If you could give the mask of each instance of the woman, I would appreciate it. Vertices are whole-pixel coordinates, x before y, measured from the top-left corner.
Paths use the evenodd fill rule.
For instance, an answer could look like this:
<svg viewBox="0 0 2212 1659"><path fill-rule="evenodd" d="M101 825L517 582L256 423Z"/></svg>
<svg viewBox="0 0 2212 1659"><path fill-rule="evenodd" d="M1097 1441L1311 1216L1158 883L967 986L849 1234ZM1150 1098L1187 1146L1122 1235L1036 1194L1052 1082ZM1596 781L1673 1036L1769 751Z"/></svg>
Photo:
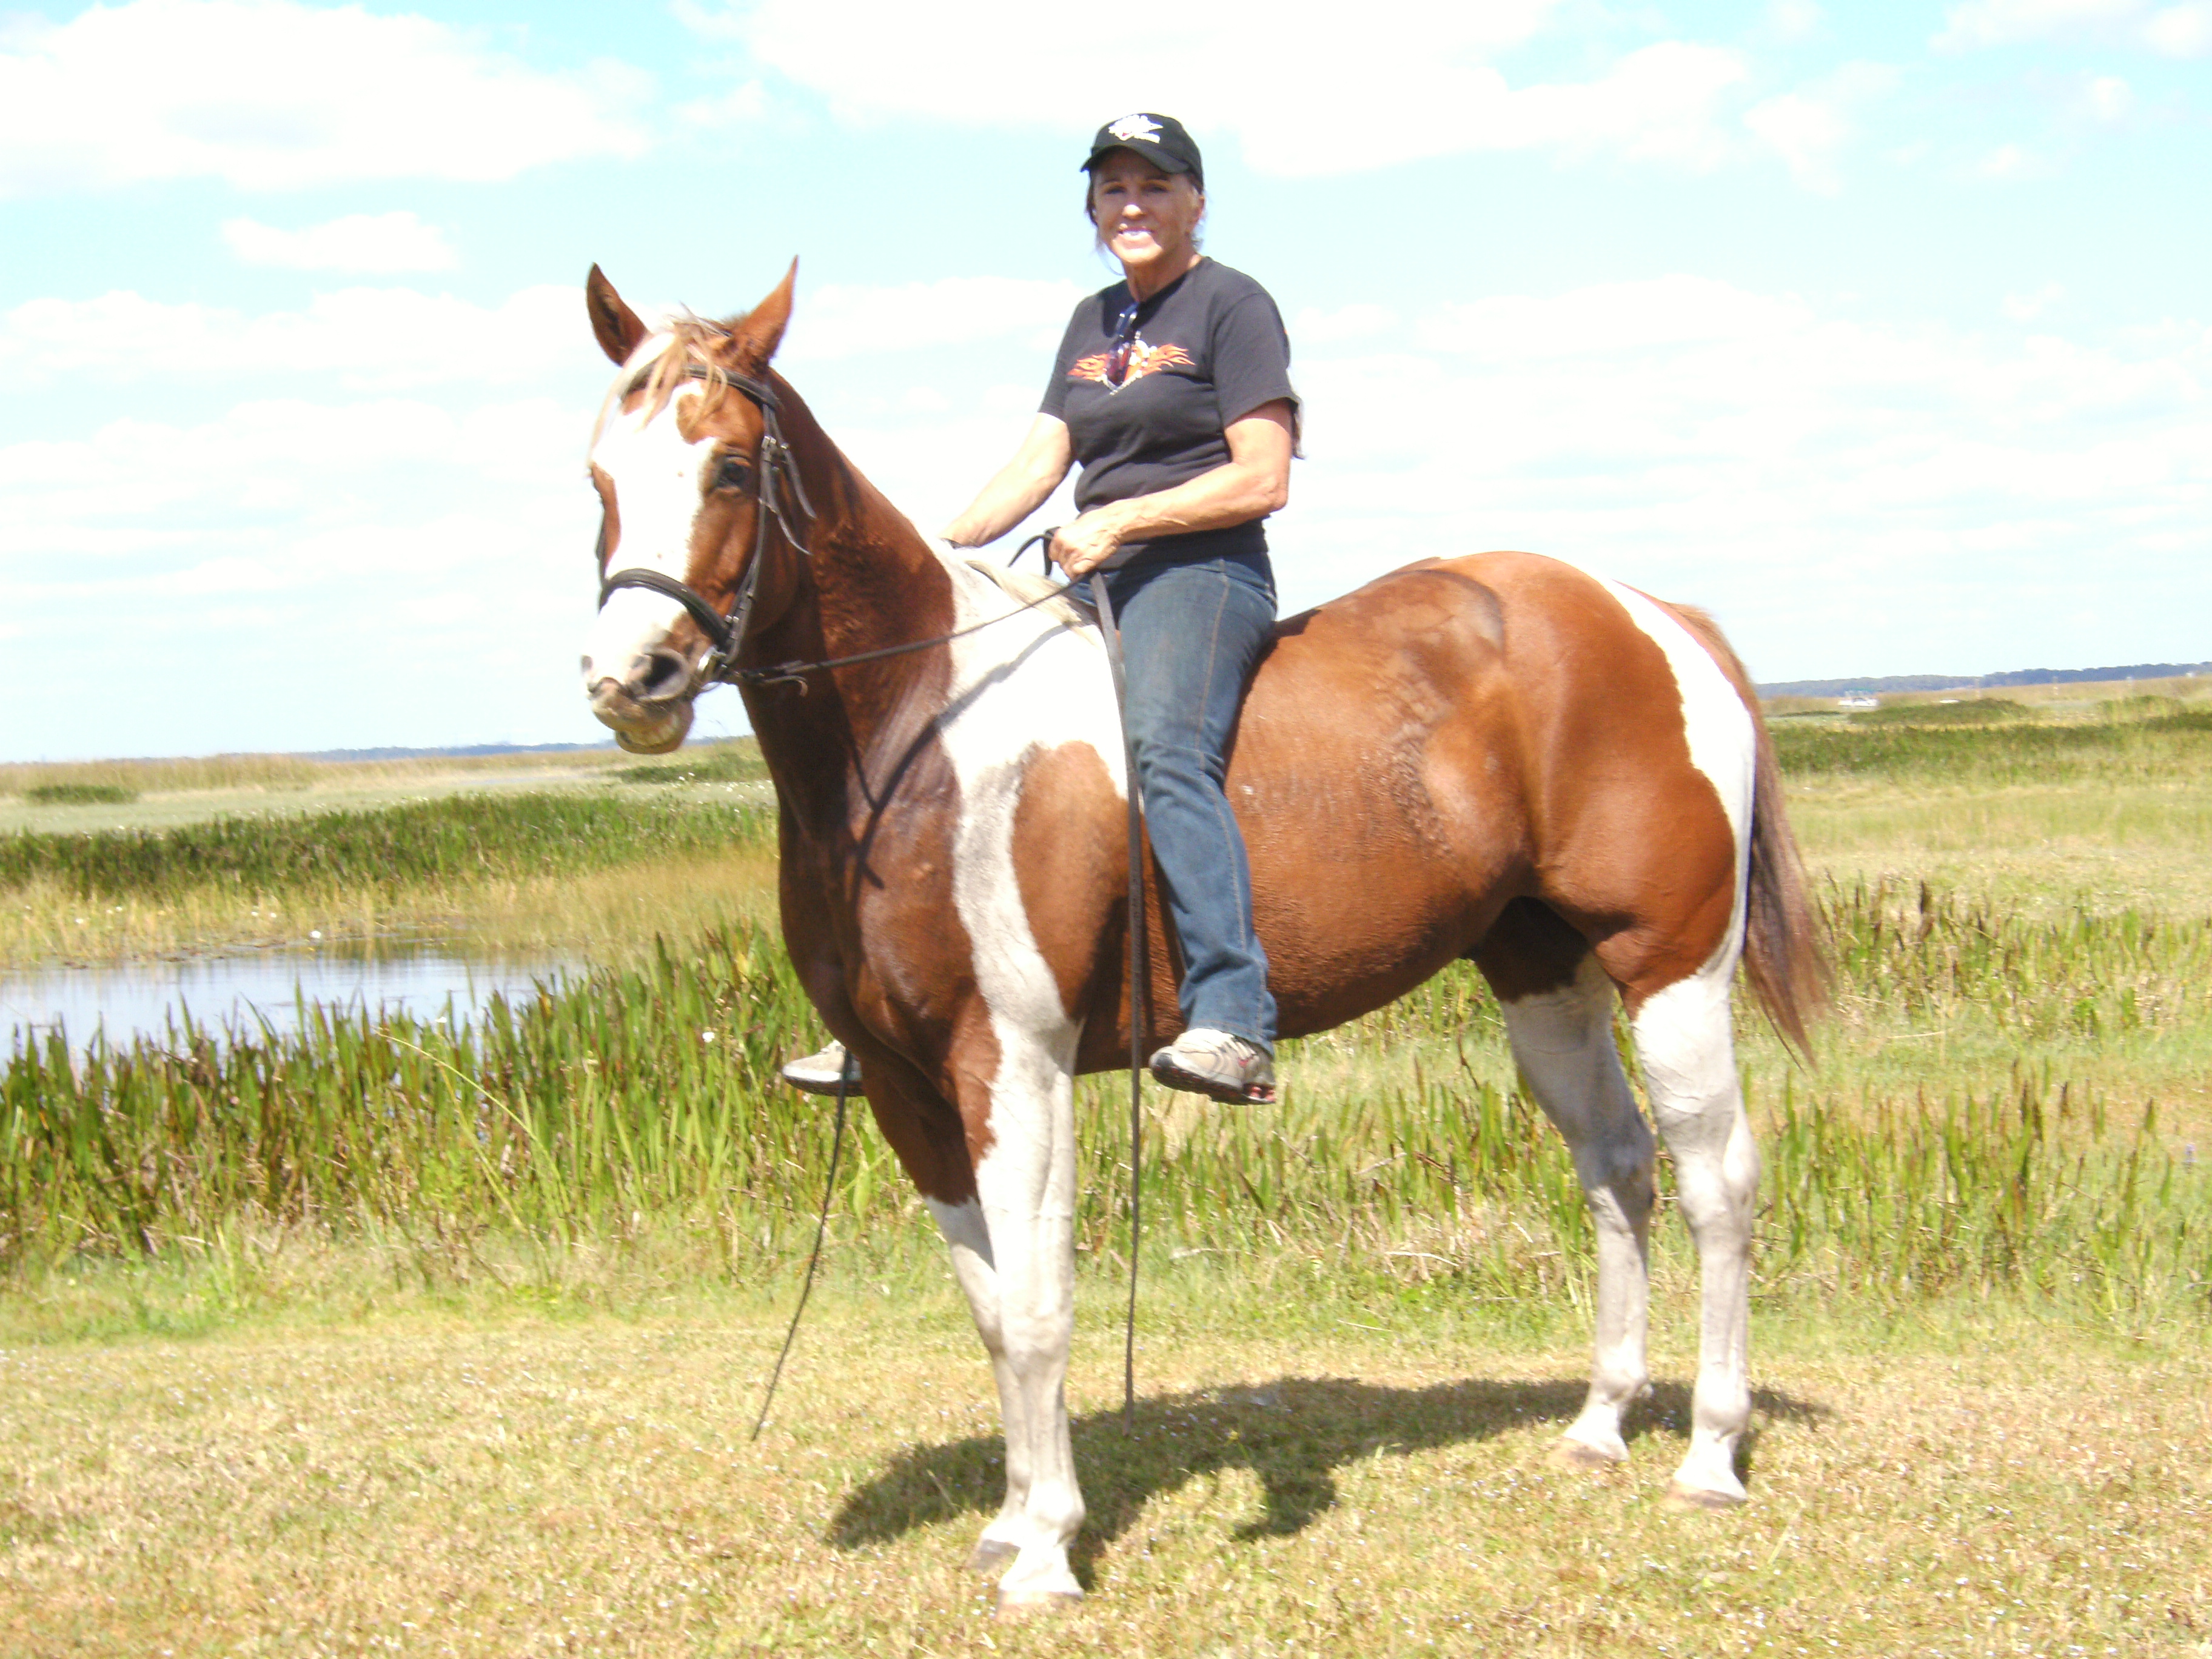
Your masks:
<svg viewBox="0 0 2212 1659"><path fill-rule="evenodd" d="M1254 931L1248 859L1222 784L1243 690L1271 636L1276 603L1261 520L1285 503L1299 406L1288 378L1288 341L1273 301L1255 281L1201 256L1197 233L1206 209L1200 152L1177 120L1139 112L1100 128L1086 162L1086 208L1101 245L1120 262L1124 279L1079 304L1062 341L1040 412L1013 458L942 532L956 546L981 546L1006 534L1039 507L1078 463L1077 519L1057 530L1049 551L1072 580L1105 580L1123 636L1128 722L1150 836L1184 961L1182 1035L1151 1060L1161 1082L1235 1103L1273 1101L1274 1015L1264 951ZM834 1088L843 1054L829 1052L786 1070L799 1086Z"/></svg>

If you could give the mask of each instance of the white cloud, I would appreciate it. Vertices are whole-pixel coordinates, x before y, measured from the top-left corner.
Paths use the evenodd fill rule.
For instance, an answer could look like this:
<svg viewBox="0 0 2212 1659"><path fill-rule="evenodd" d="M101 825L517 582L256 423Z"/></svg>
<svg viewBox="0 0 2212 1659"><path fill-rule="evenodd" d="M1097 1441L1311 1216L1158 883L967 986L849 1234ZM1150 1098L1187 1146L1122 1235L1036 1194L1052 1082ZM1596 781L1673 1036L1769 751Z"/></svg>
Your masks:
<svg viewBox="0 0 2212 1659"><path fill-rule="evenodd" d="M530 398L455 410L416 399L386 398L337 405L291 398L242 404L214 420L186 425L130 417L112 421L85 439L32 441L0 448L0 498L7 502L0 556L102 557L165 554L172 564L205 545L264 537L283 523L381 516L387 502L405 506L453 493L482 502L517 491L556 501L577 501L587 416L556 398Z"/></svg>
<svg viewBox="0 0 2212 1659"><path fill-rule="evenodd" d="M895 286L830 285L810 290L801 286L780 360L798 363L862 355L957 346L1007 336L1034 337L1046 350L1056 344L1082 290L1073 283L972 276Z"/></svg>
<svg viewBox="0 0 2212 1659"><path fill-rule="evenodd" d="M319 295L303 310L249 315L196 302L166 303L122 289L85 301L42 298L21 304L0 319L0 383L38 384L64 374L91 373L112 380L135 380L155 374L331 375L346 387L400 387L459 381L508 383L590 362L595 356L577 288L546 284L521 290L495 307L404 288L352 288Z"/></svg>
<svg viewBox="0 0 2212 1659"><path fill-rule="evenodd" d="M1801 186L1829 195L1839 189L1837 155L1854 131L1850 114L1855 107L1892 92L1901 77L1895 67L1869 62L1852 62L1820 78L1754 106L1744 117L1746 127L1782 159Z"/></svg>
<svg viewBox="0 0 2212 1659"><path fill-rule="evenodd" d="M351 215L297 231L288 231L240 216L223 222L223 237L239 258L246 264L294 269L382 272L451 269L459 262L439 228L422 222L413 212L403 210L377 215Z"/></svg>
<svg viewBox="0 0 2212 1659"><path fill-rule="evenodd" d="M2005 315L2016 321L2027 321L2036 317L2064 297L2067 290L2063 284L2051 282L2033 291L2008 295L2003 300L2002 308Z"/></svg>
<svg viewBox="0 0 2212 1659"><path fill-rule="evenodd" d="M1287 603L1307 604L1410 558L1507 545L1557 553L1685 600L1715 603L1763 675L2000 667L2206 652L2212 580L2201 559L2212 484L2212 335L2200 324L2108 345L1871 323L1700 276L1680 275L1544 296L1495 296L1415 319L1422 352L1304 354L1310 459L1293 479L1293 505L1272 530ZM1953 599L1999 589L2045 596L1968 627ZM2074 624L2098 606L2113 619L2094 635Z"/></svg>
<svg viewBox="0 0 2212 1659"><path fill-rule="evenodd" d="M2003 180L2033 176L2040 170L2040 166L2033 154L2020 144L2007 143L1997 146L1969 164L1966 169L1967 176L1994 180Z"/></svg>
<svg viewBox="0 0 2212 1659"><path fill-rule="evenodd" d="M1291 329L1294 338L1304 347L1335 344L1385 333L1398 325L1398 315L1389 307L1370 302L1357 302L1325 312L1310 307L1300 312Z"/></svg>
<svg viewBox="0 0 2212 1659"><path fill-rule="evenodd" d="M718 96L689 101L678 106L676 114L688 125L708 130L752 124L766 118L771 107L764 84L757 79L749 80Z"/></svg>
<svg viewBox="0 0 2212 1659"><path fill-rule="evenodd" d="M2166 57L2195 58L2212 51L2212 4L2204 0L2194 0L2190 3L2172 6L2159 10L2146 21L2142 33L2145 43Z"/></svg>
<svg viewBox="0 0 2212 1659"><path fill-rule="evenodd" d="M2212 49L2212 0L2185 0L2185 3L2155 7L2148 0L1969 0L1946 13L1946 26L1932 43L1940 50L1973 50L2084 33L2141 45L2167 57L2195 57Z"/></svg>
<svg viewBox="0 0 2212 1659"><path fill-rule="evenodd" d="M130 0L119 6L94 5L59 25L36 21L11 29L0 58L0 195L87 189L143 180L215 176L246 190L286 189L352 179L416 177L495 181L544 162L595 154L638 155L647 140L628 113L643 92L639 72L606 64L583 76L546 75L487 50L467 36L420 15L376 15L356 6L317 8L285 0Z"/></svg>
<svg viewBox="0 0 2212 1659"><path fill-rule="evenodd" d="M1631 52L1590 81L1512 87L1489 58L1534 36L1555 9L1557 0L1526 0L1440 8L1421 0L1375 0L1351 27L1334 0L1288 0L1257 27L1244 0L1192 0L1176 10L1170 49L1150 31L1101 29L1095 16L1072 8L1039 8L1024 0L957 0L921 8L897 0L765 0L745 10L679 7L678 15L703 33L742 41L759 64L827 99L833 115L851 123L915 117L959 125L1069 127L1069 68L1079 64L1090 107L1170 109L1206 136L1236 137L1252 165L1275 174L1328 175L1465 151L1532 149L1600 153L1691 166L1710 165L1728 148L1714 114L1721 96L1748 76L1747 61L1734 50L1667 40Z"/></svg>
<svg viewBox="0 0 2212 1659"><path fill-rule="evenodd" d="M1424 345L1493 362L1583 357L1613 358L1701 342L1760 341L1801 328L1811 313L1801 301L1755 295L1713 278L1677 275L1641 282L1589 286L1555 298L1501 295L1439 307L1421 321L1419 332Z"/></svg>
<svg viewBox="0 0 2212 1659"><path fill-rule="evenodd" d="M1775 39L1791 42L1808 40L1821 32L1826 21L1824 9L1813 0L1770 0L1763 22L1765 33Z"/></svg>
<svg viewBox="0 0 2212 1659"><path fill-rule="evenodd" d="M2082 89L2082 102L2095 118L2109 122L2123 120L2134 106L2134 94L2125 79L2112 75L2088 77Z"/></svg>

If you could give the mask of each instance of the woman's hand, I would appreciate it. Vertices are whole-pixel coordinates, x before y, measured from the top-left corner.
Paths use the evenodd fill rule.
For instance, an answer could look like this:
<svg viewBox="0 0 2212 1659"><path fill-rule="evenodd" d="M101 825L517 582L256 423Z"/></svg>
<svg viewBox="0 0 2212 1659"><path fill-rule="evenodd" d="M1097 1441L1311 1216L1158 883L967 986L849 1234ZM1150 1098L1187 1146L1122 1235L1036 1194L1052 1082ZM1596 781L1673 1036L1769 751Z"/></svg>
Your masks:
<svg viewBox="0 0 2212 1659"><path fill-rule="evenodd" d="M1071 580L1081 580L1113 556L1119 549L1123 538L1112 506L1093 509L1058 529L1048 550Z"/></svg>

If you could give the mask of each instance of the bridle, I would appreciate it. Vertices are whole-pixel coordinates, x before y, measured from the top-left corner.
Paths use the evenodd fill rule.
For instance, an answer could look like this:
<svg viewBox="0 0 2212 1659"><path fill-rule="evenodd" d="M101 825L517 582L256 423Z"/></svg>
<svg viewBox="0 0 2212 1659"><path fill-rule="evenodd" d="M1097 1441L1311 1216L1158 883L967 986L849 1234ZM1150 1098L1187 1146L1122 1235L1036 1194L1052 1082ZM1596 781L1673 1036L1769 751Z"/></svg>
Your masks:
<svg viewBox="0 0 2212 1659"><path fill-rule="evenodd" d="M661 571L638 566L602 575L599 604L602 610L614 591L638 587L659 593L680 605L710 641L712 648L700 667L695 690L714 684L745 684L785 677L775 671L741 670L735 664L750 625L760 574L773 522L791 548L803 557L812 557L787 514L782 491L787 489L791 501L810 529L816 514L804 489L794 459L781 434L776 392L763 382L695 362L686 365L683 378L729 386L750 399L761 411L763 429L755 459L757 489L757 525L752 556L726 612L718 611L695 587ZM601 557L605 557L603 520Z"/></svg>
<svg viewBox="0 0 2212 1659"><path fill-rule="evenodd" d="M762 413L763 429L756 459L757 512L753 555L726 612L718 611L695 587L659 570L636 566L602 575L599 607L620 588L641 588L659 593L680 605L710 641L711 649L697 672L691 695L714 684L757 686L788 683L806 692L806 674L915 652L949 642L1059 599L1074 597L1057 587L1011 610L941 635L841 657L744 668L736 662L748 631L772 520L793 550L811 560L812 552L793 527L779 489L779 477L811 533L816 514L805 494L793 453L781 436L775 392L763 382L695 362L684 370L684 378L727 385L750 399ZM1049 544L1052 531L1024 542L1016 560L1032 545ZM600 556L605 556L603 518Z"/></svg>

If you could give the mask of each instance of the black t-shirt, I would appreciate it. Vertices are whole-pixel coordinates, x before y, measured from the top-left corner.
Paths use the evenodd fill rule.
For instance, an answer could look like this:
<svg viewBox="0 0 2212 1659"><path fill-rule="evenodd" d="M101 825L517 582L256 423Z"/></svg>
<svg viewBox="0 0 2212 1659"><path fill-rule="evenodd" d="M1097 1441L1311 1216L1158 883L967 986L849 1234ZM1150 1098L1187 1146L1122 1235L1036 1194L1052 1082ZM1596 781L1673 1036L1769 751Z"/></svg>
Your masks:
<svg viewBox="0 0 2212 1659"><path fill-rule="evenodd" d="M1279 312L1265 289L1250 277L1208 258L1144 303L1136 320L1136 339L1121 387L1109 386L1104 374L1117 318L1131 296L1124 282L1079 302L1060 348L1041 410L1066 422L1080 474L1073 497L1079 510L1170 489L1231 460L1224 428L1276 398L1297 402L1288 376L1289 343ZM1125 544L1111 562L1119 567L1141 556L1180 560L1266 550L1261 519L1239 526Z"/></svg>

